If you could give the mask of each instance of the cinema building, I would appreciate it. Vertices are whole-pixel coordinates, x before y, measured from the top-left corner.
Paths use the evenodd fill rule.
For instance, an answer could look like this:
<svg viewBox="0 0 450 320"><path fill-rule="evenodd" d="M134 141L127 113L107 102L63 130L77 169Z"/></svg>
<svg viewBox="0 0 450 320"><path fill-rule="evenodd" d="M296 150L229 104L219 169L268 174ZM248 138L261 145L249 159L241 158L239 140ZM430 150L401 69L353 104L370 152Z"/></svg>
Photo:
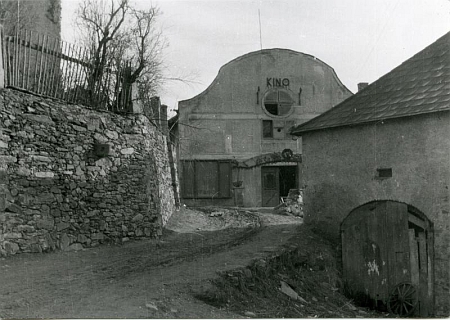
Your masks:
<svg viewBox="0 0 450 320"><path fill-rule="evenodd" d="M179 102L179 114L168 122L172 124L172 136L176 138L182 202L188 205L220 205L224 206L269 207L275 206L280 202L280 198L287 196L289 189L298 188L301 162L302 146L301 139L289 134L289 129L323 113L352 95L350 91L343 85L332 68L314 56L286 49L267 49L246 54L231 61L223 66L214 80L207 89L193 98Z"/></svg>

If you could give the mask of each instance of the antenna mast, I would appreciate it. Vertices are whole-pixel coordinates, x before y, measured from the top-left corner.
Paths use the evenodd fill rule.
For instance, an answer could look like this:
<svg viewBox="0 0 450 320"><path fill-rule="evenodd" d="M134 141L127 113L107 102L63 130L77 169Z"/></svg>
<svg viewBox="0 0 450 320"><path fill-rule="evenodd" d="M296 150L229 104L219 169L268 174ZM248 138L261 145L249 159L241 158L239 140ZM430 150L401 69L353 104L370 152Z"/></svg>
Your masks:
<svg viewBox="0 0 450 320"><path fill-rule="evenodd" d="M259 25L260 41L260 48L262 51L262 35L261 26L261 22L260 9L258 9Z"/></svg>

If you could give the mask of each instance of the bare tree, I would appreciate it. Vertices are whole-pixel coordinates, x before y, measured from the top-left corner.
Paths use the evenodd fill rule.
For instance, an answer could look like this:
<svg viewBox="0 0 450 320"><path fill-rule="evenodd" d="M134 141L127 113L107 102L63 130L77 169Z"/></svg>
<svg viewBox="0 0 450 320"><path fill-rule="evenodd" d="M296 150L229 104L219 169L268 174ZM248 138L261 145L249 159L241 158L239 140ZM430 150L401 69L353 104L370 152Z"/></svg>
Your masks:
<svg viewBox="0 0 450 320"><path fill-rule="evenodd" d="M100 88L105 71L113 70L120 71L119 77L126 80L122 92L128 91L129 87L134 83L138 83L139 97L145 99L149 92L155 94L158 90L162 77L162 51L165 46L165 42L161 30L157 28L156 20L160 13L159 9L154 6L144 10L140 10L131 5L129 0L83 0L78 9L77 21L81 32L81 40L90 51L92 71L89 77L88 85L91 92L95 92ZM129 95L126 100L130 99Z"/></svg>

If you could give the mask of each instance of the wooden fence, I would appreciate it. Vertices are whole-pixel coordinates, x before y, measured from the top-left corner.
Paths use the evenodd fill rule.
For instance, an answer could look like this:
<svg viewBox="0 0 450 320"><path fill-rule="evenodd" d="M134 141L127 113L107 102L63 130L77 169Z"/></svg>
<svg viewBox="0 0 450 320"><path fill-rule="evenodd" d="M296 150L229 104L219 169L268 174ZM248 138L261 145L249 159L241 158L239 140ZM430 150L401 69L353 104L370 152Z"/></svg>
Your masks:
<svg viewBox="0 0 450 320"><path fill-rule="evenodd" d="M88 50L67 42L31 31L22 30L13 35L1 35L0 44L3 58L4 74L4 86L28 91L36 94L64 100L71 103L77 103L86 105L96 109L101 109L119 112L131 112L131 84L127 82L127 78L131 73L132 67L129 62L112 62L102 68L97 68L91 63L92 58Z"/></svg>

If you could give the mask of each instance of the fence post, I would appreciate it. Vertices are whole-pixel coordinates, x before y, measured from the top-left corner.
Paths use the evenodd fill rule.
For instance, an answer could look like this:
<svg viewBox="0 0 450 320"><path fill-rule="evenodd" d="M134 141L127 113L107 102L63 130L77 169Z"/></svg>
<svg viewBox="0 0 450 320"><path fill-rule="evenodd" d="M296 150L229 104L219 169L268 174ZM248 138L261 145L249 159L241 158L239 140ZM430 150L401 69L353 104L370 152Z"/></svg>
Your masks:
<svg viewBox="0 0 450 320"><path fill-rule="evenodd" d="M139 99L138 92L137 84L135 81L131 86L131 93L132 109L132 113L135 114L142 114L143 112L143 107L141 99Z"/></svg>
<svg viewBox="0 0 450 320"><path fill-rule="evenodd" d="M5 86L5 72L3 60L4 60L3 54L4 46L4 40L3 27L0 23L0 88L4 88Z"/></svg>
<svg viewBox="0 0 450 320"><path fill-rule="evenodd" d="M152 119L155 124L158 128L161 128L160 115L161 107L160 98L156 96L150 98L150 102L151 112Z"/></svg>

